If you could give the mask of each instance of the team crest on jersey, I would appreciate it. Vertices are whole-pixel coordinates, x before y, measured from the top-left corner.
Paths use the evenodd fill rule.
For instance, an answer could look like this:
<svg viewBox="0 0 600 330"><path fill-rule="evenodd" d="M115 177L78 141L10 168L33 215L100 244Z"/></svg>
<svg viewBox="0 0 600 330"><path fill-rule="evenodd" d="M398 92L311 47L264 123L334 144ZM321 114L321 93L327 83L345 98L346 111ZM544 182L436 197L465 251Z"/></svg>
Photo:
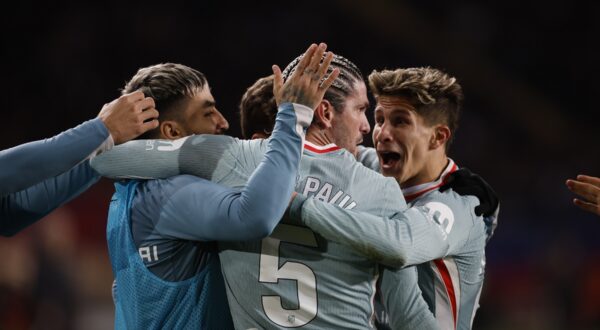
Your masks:
<svg viewBox="0 0 600 330"><path fill-rule="evenodd" d="M452 229L455 220L453 212L450 207L443 203L437 202L429 202L423 206L423 208L429 216L431 220L435 221L439 225L442 230L444 235L445 240Z"/></svg>

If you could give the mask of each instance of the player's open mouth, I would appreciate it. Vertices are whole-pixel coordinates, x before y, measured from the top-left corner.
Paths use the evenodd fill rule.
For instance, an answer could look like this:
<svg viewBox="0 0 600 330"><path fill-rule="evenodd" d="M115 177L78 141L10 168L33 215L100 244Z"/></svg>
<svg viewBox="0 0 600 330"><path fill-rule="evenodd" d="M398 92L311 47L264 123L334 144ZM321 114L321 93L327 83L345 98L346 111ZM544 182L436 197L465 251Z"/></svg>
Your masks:
<svg viewBox="0 0 600 330"><path fill-rule="evenodd" d="M382 168L386 169L394 167L398 162L401 158L400 154L395 152L379 152L379 155L381 159L381 164Z"/></svg>

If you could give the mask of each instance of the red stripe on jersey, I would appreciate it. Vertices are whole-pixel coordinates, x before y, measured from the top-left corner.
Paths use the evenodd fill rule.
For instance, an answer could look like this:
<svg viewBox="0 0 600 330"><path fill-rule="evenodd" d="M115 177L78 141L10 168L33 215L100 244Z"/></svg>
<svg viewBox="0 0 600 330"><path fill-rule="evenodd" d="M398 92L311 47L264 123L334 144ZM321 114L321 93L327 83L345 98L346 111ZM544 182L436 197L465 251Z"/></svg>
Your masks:
<svg viewBox="0 0 600 330"><path fill-rule="evenodd" d="M446 290L451 303L453 319L454 321L454 329L456 329L456 318L457 316L456 297L450 273L449 273L448 269L442 259L433 260L434 262L440 272L445 285Z"/></svg>
<svg viewBox="0 0 600 330"><path fill-rule="evenodd" d="M441 182L439 184L435 185L423 190L409 195L405 195L405 200L409 202L426 193L427 192L431 191L440 187L445 184L450 173L456 172L457 168L458 168L456 164L453 164L452 168L449 170L447 174L443 177Z"/></svg>
<svg viewBox="0 0 600 330"><path fill-rule="evenodd" d="M335 145L331 147L323 149L319 149L314 146L304 143L304 148L310 151L320 154L338 150L342 149L340 147Z"/></svg>

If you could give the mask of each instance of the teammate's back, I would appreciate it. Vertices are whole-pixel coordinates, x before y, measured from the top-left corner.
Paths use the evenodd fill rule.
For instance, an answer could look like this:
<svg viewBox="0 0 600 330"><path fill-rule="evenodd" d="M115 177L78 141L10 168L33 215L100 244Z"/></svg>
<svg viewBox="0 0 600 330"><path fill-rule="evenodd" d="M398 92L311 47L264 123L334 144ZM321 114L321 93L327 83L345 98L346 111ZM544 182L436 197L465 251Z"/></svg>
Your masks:
<svg viewBox="0 0 600 330"><path fill-rule="evenodd" d="M231 310L236 328L245 329L254 327L263 328L298 327L309 329L319 329L335 327L350 329L363 329L371 327L372 309L371 305L378 269L375 263L355 253L346 247L326 240L306 227L283 221L271 236L259 241L234 242L220 243L220 256ZM383 216L389 215L405 207L398 185L393 179L384 177L357 163L353 155L334 145L320 147L307 143L299 172L299 179L296 186L296 192L345 208L359 210ZM231 183L232 176L225 180Z"/></svg>

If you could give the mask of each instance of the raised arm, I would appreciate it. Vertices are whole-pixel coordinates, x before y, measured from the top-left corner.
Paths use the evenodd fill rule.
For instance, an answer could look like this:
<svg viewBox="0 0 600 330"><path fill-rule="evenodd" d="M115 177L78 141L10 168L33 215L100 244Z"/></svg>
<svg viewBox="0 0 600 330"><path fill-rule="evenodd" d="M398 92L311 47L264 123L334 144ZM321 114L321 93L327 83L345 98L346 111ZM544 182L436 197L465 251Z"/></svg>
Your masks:
<svg viewBox="0 0 600 330"><path fill-rule="evenodd" d="M143 123L144 121L157 116L152 99L144 97L143 93L137 92L125 95L104 106L97 118L86 122L74 128L70 129L51 138L32 142L8 149L0 152L0 195L17 192L54 177L67 171L94 154L100 151L109 149L115 144L121 143L134 137L153 127L156 121Z"/></svg>
<svg viewBox="0 0 600 330"><path fill-rule="evenodd" d="M144 140L132 141L116 147L92 160L92 167L103 176L111 178L136 178L155 179L166 178L180 174L189 174L214 180L213 173L218 169L222 173L230 171L246 171L240 159L240 155L247 151L234 138L223 136L197 135L172 141L160 140ZM317 106L316 99L311 99L314 93L324 93L339 74L339 69L334 70L326 79L324 76L331 60L333 55L328 55L323 63L316 63L321 59L311 55L322 56L325 45L320 45L318 50L315 44L307 52L308 56L303 56L302 70L298 70L283 84L280 69L276 66L272 67L275 73L274 88L274 94L279 105L286 103L304 104L313 109ZM231 162L219 162L225 153L230 158ZM298 93L306 87L309 92ZM251 169L257 165L253 162ZM299 126L295 129L306 129Z"/></svg>
<svg viewBox="0 0 600 330"><path fill-rule="evenodd" d="M332 57L330 53L320 65L319 63L326 46L321 45L317 51L314 45L310 47L305 56L305 66L314 66L321 76L316 78L302 72L292 76L285 84L281 84L281 73L278 68L274 67L276 79L275 94L281 93L282 104L279 108L272 136L269 140L267 152L241 192L202 180L196 181L178 190L167 202L161 213L168 221L159 221L161 231L179 238L194 240L244 240L262 238L271 233L285 211L295 186L295 180L302 151L305 131L312 121L313 109L320 101L333 79L326 79L324 84L320 84ZM202 226L197 226L201 214ZM293 101L305 104L289 103Z"/></svg>

